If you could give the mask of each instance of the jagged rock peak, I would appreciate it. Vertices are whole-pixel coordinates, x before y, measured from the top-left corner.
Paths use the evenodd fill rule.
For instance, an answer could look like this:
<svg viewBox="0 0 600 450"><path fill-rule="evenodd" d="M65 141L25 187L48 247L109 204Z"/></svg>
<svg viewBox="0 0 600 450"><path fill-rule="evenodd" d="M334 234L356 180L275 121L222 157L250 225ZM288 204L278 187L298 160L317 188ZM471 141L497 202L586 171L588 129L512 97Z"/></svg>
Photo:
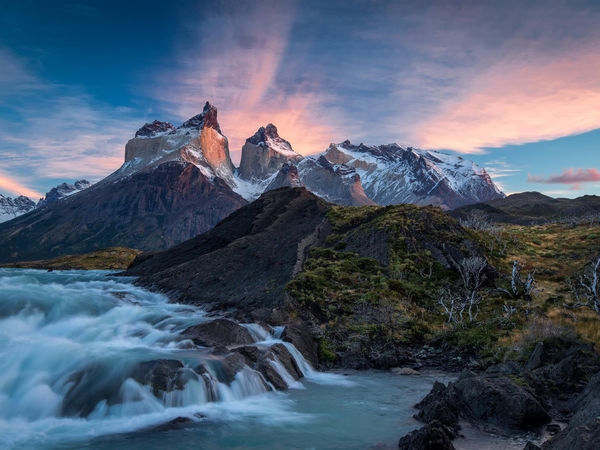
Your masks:
<svg viewBox="0 0 600 450"><path fill-rule="evenodd" d="M147 123L136 132L135 137L153 137L173 131L176 129L173 125L168 122L163 122L155 120L151 123Z"/></svg>
<svg viewBox="0 0 600 450"><path fill-rule="evenodd" d="M356 174L356 170L353 168L344 164L334 164L330 161L323 155L320 155L317 161L322 167L333 173L343 176L345 175Z"/></svg>
<svg viewBox="0 0 600 450"><path fill-rule="evenodd" d="M204 107L203 112L193 117L187 121L182 124L179 128L188 128L200 130L205 127L212 128L222 134L217 118L217 108L213 105L212 105L207 101Z"/></svg>
<svg viewBox="0 0 600 450"><path fill-rule="evenodd" d="M255 134L246 141L255 145L260 145L261 143L265 143L268 139L273 140L277 140L279 139L289 145L291 150L291 144L287 141L283 140L278 134L278 131L275 125L270 123L265 127L260 127Z"/></svg>

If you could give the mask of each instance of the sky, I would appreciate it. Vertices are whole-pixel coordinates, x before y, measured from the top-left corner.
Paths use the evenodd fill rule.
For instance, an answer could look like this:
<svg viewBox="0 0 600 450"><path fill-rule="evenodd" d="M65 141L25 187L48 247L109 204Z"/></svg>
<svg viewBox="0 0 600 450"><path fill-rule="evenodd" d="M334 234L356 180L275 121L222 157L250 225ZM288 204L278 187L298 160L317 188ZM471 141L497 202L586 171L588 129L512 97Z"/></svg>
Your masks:
<svg viewBox="0 0 600 450"><path fill-rule="evenodd" d="M55 185L84 178L95 183L118 168L123 162L125 144L143 124L157 119L178 125L200 112L207 99L216 106L222 131L228 138L233 161L238 164L242 145L260 127L272 122L299 153L309 155L323 152L331 142L349 141L371 145L390 143L456 153L483 166L506 194L535 190L554 197L576 197L600 191L600 0L327 0L212 0L160 0L0 0L0 195L40 197Z"/></svg>

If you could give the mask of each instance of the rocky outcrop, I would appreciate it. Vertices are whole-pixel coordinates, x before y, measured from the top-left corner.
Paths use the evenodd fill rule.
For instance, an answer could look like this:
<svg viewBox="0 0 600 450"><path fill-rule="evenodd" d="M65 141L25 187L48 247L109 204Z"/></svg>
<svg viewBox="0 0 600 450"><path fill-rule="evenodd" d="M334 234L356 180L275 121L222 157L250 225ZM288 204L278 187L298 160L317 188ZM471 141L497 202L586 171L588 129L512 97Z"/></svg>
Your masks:
<svg viewBox="0 0 600 450"><path fill-rule="evenodd" d="M287 162L284 163L274 179L269 183L265 189L265 192L272 190L278 189L284 187L305 187L299 177L297 167L294 165Z"/></svg>
<svg viewBox="0 0 600 450"><path fill-rule="evenodd" d="M208 233L147 258L142 255L136 259L126 274L140 277L136 282L142 285L173 292L179 301L224 311L231 307L236 309L237 318L253 322L260 320L281 323L289 320L283 312L289 305L284 294L285 285L292 279L298 258L299 244L307 237L311 235L324 220L330 205L302 188L284 188L263 194L258 200L235 212ZM312 245L321 245L327 235L321 235Z"/></svg>
<svg viewBox="0 0 600 450"><path fill-rule="evenodd" d="M513 430L525 430L538 429L553 419L561 421L571 421L563 431L558 423L551 423L545 430L553 436L540 447L545 450L592 449L600 437L600 408L597 401L600 391L599 356L591 345L574 341L555 339L550 341L538 343L524 365L511 361L489 367L484 373L477 375L465 369L456 381L447 386L436 382L428 395L414 407L420 409L415 418L426 423L440 423L447 429L452 439L459 435L461 420L468 421L488 432L509 433ZM526 449L541 448L530 442Z"/></svg>
<svg viewBox="0 0 600 450"><path fill-rule="evenodd" d="M203 112L191 118L176 129L169 123L156 121L151 124L145 124L125 146L125 163L120 169L108 178L112 180L128 176L145 168L155 167L170 161L189 162L199 167L208 178L218 177L223 180L231 187L235 186L233 179L234 167L230 157L227 137L222 134L217 118L217 108L206 101Z"/></svg>
<svg viewBox="0 0 600 450"><path fill-rule="evenodd" d="M223 181L217 178L211 180L194 164L173 161L133 173L127 177L97 184L63 200L0 225L0 262L27 261L52 258L66 254L80 254L108 247L127 247L145 250L157 250L164 249L209 230L229 214L247 203Z"/></svg>
<svg viewBox="0 0 600 450"><path fill-rule="evenodd" d="M303 183L309 190L329 201L340 205L349 206L375 205L377 204L366 196L361 183L361 178L354 168L343 164L336 164L330 161L323 155L317 158L306 158L298 164L298 172Z"/></svg>
<svg viewBox="0 0 600 450"><path fill-rule="evenodd" d="M240 165L238 172L240 178L249 181L262 181L279 171L285 163L293 164L299 161L303 158L300 154L294 152L289 142L283 139L278 134L277 129L273 124L269 124L265 127L262 127L251 137L247 139L242 149Z"/></svg>
<svg viewBox="0 0 600 450"><path fill-rule="evenodd" d="M291 343L314 367L318 364L318 348L307 326L302 322L298 322L286 325L281 335L281 339L285 342Z"/></svg>
<svg viewBox="0 0 600 450"><path fill-rule="evenodd" d="M567 427L556 435L541 447L545 450L569 450L573 449L582 450L596 450L600 441L600 403L598 400L600 397L600 372L590 379L585 389L577 399L574 405L575 414L573 416Z"/></svg>
<svg viewBox="0 0 600 450"><path fill-rule="evenodd" d="M469 371L465 370L451 388L452 394L468 407L468 411L476 418L489 424L515 429L527 430L536 428L551 421L551 417L536 398L529 392L515 383L510 377L504 377L478 376Z"/></svg>
<svg viewBox="0 0 600 450"><path fill-rule="evenodd" d="M451 441L448 429L442 424L435 421L419 429L411 432L399 440L398 447L401 450L455 450L455 448Z"/></svg>
<svg viewBox="0 0 600 450"><path fill-rule="evenodd" d="M227 319L216 319L211 321L202 323L188 328L181 333L182 338L191 339L197 345L209 347L221 346L245 345L254 343L254 339L248 330L235 322Z"/></svg>

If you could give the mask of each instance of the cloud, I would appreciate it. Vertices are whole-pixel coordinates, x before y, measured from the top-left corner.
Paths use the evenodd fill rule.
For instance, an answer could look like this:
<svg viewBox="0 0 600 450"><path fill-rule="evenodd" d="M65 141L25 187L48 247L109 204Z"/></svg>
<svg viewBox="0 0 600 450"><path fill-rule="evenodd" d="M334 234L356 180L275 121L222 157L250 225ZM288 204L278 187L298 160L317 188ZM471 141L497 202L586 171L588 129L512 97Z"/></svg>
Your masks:
<svg viewBox="0 0 600 450"><path fill-rule="evenodd" d="M308 154L323 151L331 140L342 137L335 124L341 120L339 110L332 106L336 97L322 90L317 76L308 80L292 82L285 78L296 69L298 62L286 58L296 10L291 3L260 1L212 16L206 17L197 27L192 41L195 45L190 46L188 39L179 51L179 67L159 73L159 86L150 93L161 102L163 108L183 121L201 111L206 100L218 107L220 124L224 134L228 136L232 158L236 159L246 138L252 136L259 127L272 123L276 125L281 136L290 141L297 152Z"/></svg>
<svg viewBox="0 0 600 450"><path fill-rule="evenodd" d="M24 195L29 197L35 200L35 199L43 197L43 194L35 190L29 188L23 183L18 180L8 176L0 172L0 190L16 196Z"/></svg>
<svg viewBox="0 0 600 450"><path fill-rule="evenodd" d="M519 61L497 64L482 75L474 75L474 81L464 94L445 104L439 114L433 117L421 126L417 133L419 142L426 148L447 148L467 153L480 153L483 148L548 140L589 131L600 127L600 54L583 51L576 55L565 55L559 60L540 58L535 61Z"/></svg>
<svg viewBox="0 0 600 450"><path fill-rule="evenodd" d="M103 178L122 164L125 143L143 122L141 118L135 118L131 111L125 108L112 107L97 101L80 89L48 82L35 74L26 61L18 58L6 49L0 47L0 66L10 68L6 71L2 71L0 87L0 101L7 100L7 105L0 115L0 147L2 151L2 181L0 188L15 195L39 196L60 182L86 178L93 182Z"/></svg>
<svg viewBox="0 0 600 450"><path fill-rule="evenodd" d="M550 175L547 179L542 176L528 175L527 182L530 183L557 184L569 184L573 185L571 189L579 189L579 183L596 182L600 181L600 171L594 168L584 169L580 168L576 170L572 168L568 168L561 175Z"/></svg>

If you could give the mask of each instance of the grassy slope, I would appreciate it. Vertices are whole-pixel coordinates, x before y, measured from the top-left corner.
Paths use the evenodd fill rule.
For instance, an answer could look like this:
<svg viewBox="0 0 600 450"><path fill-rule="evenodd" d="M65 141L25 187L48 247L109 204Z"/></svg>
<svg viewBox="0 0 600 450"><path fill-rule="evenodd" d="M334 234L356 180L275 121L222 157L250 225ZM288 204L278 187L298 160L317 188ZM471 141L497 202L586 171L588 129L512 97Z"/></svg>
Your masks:
<svg viewBox="0 0 600 450"><path fill-rule="evenodd" d="M126 269L141 251L134 249L122 247L111 247L80 255L67 255L47 260L33 261L13 263L4 265L4 267L62 270L121 270Z"/></svg>
<svg viewBox="0 0 600 450"><path fill-rule="evenodd" d="M600 344L600 318L588 308L569 309L563 304L574 301L565 280L578 274L600 250L600 231L598 227L557 225L529 226L508 225L494 234L463 229L439 209L417 207L410 205L399 205L390 207L333 208L329 214L334 230L325 247L314 249L303 273L287 285L288 293L310 312L319 329L321 358L334 362L348 350L361 353L374 361L386 353L395 353L406 344L441 339L448 344L465 349L474 349L490 361L502 359L508 354L526 352L536 341L569 335L573 331L588 341ZM454 246L466 256L477 255L481 248L487 259L499 272L495 278L491 276L483 291L484 298L476 320L456 325L448 324L438 301L442 284L456 282L458 273L438 262L436 250L431 243ZM535 269L539 288L531 303L520 294L512 298L494 288L510 289L510 274L515 258L523 265L522 276ZM504 315L504 306L516 309L510 316Z"/></svg>

